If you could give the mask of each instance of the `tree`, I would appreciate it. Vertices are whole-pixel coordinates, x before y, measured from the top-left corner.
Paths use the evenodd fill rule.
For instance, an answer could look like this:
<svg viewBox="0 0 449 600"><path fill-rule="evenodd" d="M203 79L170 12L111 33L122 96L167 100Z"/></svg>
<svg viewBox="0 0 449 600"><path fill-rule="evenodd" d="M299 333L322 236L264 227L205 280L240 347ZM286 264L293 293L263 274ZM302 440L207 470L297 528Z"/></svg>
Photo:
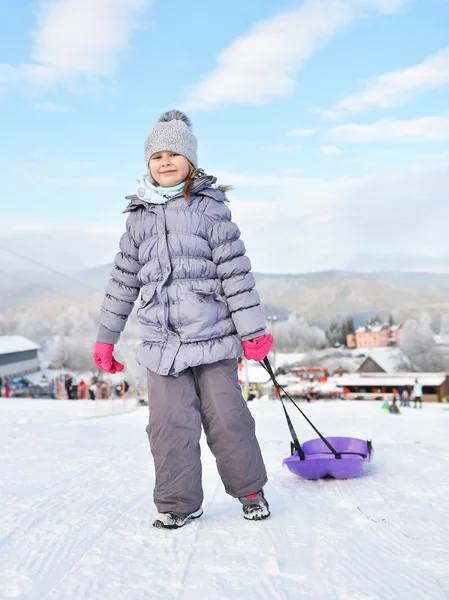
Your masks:
<svg viewBox="0 0 449 600"><path fill-rule="evenodd" d="M79 372L92 370L94 365L92 356L96 333L96 325L91 316L87 313L74 306L68 306L57 318L53 328L54 340L54 345L53 349L54 357L54 361L61 369L70 369Z"/></svg>
<svg viewBox="0 0 449 600"><path fill-rule="evenodd" d="M32 312L26 310L21 312L16 325L14 334L21 335L33 341L43 347L50 338L51 340L52 330L51 325L43 321L42 319Z"/></svg>
<svg viewBox="0 0 449 600"><path fill-rule="evenodd" d="M341 344L341 331L339 322L336 320L332 320L329 325L326 331L326 336L328 340L330 345Z"/></svg>
<svg viewBox="0 0 449 600"><path fill-rule="evenodd" d="M317 326L311 324L305 319L299 316L294 312L284 321L277 321L273 333L277 350L292 351L305 351L311 349L318 349L326 346L326 337L324 331Z"/></svg>
<svg viewBox="0 0 449 600"><path fill-rule="evenodd" d="M443 335L449 335L449 314L446 314L441 316L440 327L440 334Z"/></svg>
<svg viewBox="0 0 449 600"><path fill-rule="evenodd" d="M433 372L444 371L446 368L446 362L443 355L436 345L433 337L433 333L430 327L428 319L423 318L420 322L413 320L407 320L399 334L398 344L399 348L409 360L412 366L406 370L416 370L426 372Z"/></svg>
<svg viewBox="0 0 449 600"><path fill-rule="evenodd" d="M338 344L345 346L347 343L347 335L355 333L355 328L352 316L348 316L340 321L336 319L332 320L329 325L326 331L326 336L329 342L329 344L333 346Z"/></svg>
<svg viewBox="0 0 449 600"><path fill-rule="evenodd" d="M355 328L353 318L350 314L350 316L348 316L346 320L347 326L347 330L348 334L355 334Z"/></svg>

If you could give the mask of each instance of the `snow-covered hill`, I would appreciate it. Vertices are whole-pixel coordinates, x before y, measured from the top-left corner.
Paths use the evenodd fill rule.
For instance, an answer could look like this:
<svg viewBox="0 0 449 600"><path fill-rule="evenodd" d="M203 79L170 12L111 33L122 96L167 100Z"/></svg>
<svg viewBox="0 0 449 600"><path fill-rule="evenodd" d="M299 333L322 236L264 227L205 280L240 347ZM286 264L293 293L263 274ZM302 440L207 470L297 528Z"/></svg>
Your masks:
<svg viewBox="0 0 449 600"><path fill-rule="evenodd" d="M152 465L144 429L147 408L104 418L90 402L0 400L0 597L27 600L117 600L180 599L293 600L443 600L449 597L449 414L437 405L425 405L423 410L408 409L399 417L385 414L377 403L325 402L305 406L306 412L326 435L351 435L374 440L375 458L362 478L346 481L303 482L282 467L282 459L288 454L289 438L279 402L262 400L251 403L271 480L265 489L272 508L272 518L262 523L244 522L239 503L225 494L206 444L203 453L205 500L205 517L179 531L170 532L152 529ZM306 422L292 412L301 439L314 437Z"/></svg>

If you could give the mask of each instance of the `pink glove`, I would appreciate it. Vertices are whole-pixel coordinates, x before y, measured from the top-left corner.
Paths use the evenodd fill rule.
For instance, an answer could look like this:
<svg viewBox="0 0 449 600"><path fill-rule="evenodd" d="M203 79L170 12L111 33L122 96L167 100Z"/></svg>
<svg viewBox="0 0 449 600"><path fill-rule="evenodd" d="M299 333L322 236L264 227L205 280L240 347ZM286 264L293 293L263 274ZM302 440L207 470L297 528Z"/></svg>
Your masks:
<svg viewBox="0 0 449 600"><path fill-rule="evenodd" d="M270 334L266 334L250 340L248 340L243 342L244 350L244 354L245 358L254 360L259 361L263 360L268 354L273 346L274 340L273 336Z"/></svg>
<svg viewBox="0 0 449 600"><path fill-rule="evenodd" d="M97 366L104 371L113 374L117 372L121 372L125 366L120 363L113 357L114 345L96 341L94 349L94 361Z"/></svg>

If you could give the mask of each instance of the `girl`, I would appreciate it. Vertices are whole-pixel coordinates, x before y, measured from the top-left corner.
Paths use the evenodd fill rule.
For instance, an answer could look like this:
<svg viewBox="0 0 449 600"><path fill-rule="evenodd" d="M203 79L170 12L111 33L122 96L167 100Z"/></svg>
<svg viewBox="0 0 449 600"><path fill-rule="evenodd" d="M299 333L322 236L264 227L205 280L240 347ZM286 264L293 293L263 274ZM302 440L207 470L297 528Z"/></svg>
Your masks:
<svg viewBox="0 0 449 600"><path fill-rule="evenodd" d="M126 233L120 239L120 247L102 305L94 359L98 367L110 373L123 370L123 365L114 359L113 351L140 291L141 301L137 316L140 326L141 340L137 352L138 362L147 368L150 415L147 431L155 466L154 501L159 512L153 526L174 529L202 515L203 493L199 443L202 425L226 491L242 503L244 519L263 520L271 514L262 489L267 480L266 470L255 434L255 424L240 391L237 372L237 360L243 352L248 359L262 360L271 349L273 338L268 334L249 260L237 226L232 221L223 187L215 187L216 179L198 169L197 140L191 130L190 119L180 111L170 111L161 117L146 140L144 152L148 172L137 179L137 195L128 196Z"/></svg>

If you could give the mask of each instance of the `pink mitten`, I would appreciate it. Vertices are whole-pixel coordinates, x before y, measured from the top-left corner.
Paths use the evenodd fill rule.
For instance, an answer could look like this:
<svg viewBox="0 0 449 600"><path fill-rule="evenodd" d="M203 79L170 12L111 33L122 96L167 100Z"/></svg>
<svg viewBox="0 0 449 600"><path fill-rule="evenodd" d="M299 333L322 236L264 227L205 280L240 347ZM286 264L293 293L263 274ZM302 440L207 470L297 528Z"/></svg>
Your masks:
<svg viewBox="0 0 449 600"><path fill-rule="evenodd" d="M124 365L120 363L113 357L114 345L96 341L94 349L94 361L97 366L104 371L113 374L122 371L124 367Z"/></svg>
<svg viewBox="0 0 449 600"><path fill-rule="evenodd" d="M268 354L273 346L274 340L273 336L270 334L266 334L250 340L248 340L243 342L244 348L244 354L245 358L254 360L258 361L262 361Z"/></svg>

